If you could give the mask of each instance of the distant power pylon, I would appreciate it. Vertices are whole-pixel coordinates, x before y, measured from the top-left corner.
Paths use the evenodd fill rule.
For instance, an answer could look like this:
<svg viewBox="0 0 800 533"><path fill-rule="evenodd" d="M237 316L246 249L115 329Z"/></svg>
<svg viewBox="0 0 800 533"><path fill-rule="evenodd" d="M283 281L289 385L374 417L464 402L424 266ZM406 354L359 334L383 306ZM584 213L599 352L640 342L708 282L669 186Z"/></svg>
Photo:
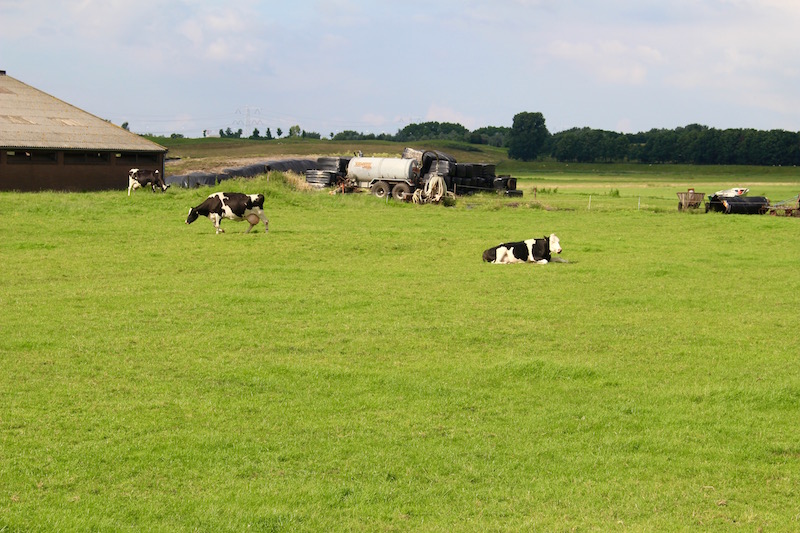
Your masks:
<svg viewBox="0 0 800 533"><path fill-rule="evenodd" d="M252 127L257 126L263 126L263 121L258 118L253 118L261 114L261 109L258 107L253 107L246 105L236 110L236 115L244 115L242 119L235 120L233 124L239 125L243 125L243 132L248 135L252 132Z"/></svg>

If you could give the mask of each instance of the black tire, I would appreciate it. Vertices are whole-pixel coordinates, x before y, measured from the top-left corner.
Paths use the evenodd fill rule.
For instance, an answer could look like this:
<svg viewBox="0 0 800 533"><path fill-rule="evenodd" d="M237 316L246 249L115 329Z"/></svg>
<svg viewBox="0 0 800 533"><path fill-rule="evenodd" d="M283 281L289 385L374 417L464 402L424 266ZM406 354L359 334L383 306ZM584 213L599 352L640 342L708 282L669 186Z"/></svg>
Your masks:
<svg viewBox="0 0 800 533"><path fill-rule="evenodd" d="M331 183L331 178L332 172L316 170L307 170L306 173L306 182L314 186L320 187L329 186Z"/></svg>
<svg viewBox="0 0 800 533"><path fill-rule="evenodd" d="M400 182L395 185L392 190L392 197L396 200L403 201L406 195L410 194L410 187L406 183Z"/></svg>
<svg viewBox="0 0 800 533"><path fill-rule="evenodd" d="M379 198L383 198L387 197L390 193L391 188L387 182L383 181L380 181L372 185L371 190L372 194Z"/></svg>

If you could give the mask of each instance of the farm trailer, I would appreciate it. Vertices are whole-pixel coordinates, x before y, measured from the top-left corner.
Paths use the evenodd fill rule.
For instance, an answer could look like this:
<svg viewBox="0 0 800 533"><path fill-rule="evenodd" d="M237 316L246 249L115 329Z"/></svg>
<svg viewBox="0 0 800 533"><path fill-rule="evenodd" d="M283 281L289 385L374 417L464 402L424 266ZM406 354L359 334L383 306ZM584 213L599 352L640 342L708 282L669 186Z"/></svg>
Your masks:
<svg viewBox="0 0 800 533"><path fill-rule="evenodd" d="M306 171L306 181L318 187L334 186L367 189L379 198L392 197L398 200L407 200L415 191L423 189L431 179L440 178L445 182L448 191L462 195L483 191L494 192L512 196L521 196L523 192L516 189L516 179L510 176L495 176L495 165L474 163L460 164L450 155L436 151L422 151L405 148L402 158L370 157L359 156L343 158L327 157L318 159L319 168Z"/></svg>
<svg viewBox="0 0 800 533"><path fill-rule="evenodd" d="M706 212L713 211L728 214L763 214L767 211L770 201L764 196L752 197L746 196L750 189L739 187L718 191L713 195L709 195L709 201L705 205Z"/></svg>

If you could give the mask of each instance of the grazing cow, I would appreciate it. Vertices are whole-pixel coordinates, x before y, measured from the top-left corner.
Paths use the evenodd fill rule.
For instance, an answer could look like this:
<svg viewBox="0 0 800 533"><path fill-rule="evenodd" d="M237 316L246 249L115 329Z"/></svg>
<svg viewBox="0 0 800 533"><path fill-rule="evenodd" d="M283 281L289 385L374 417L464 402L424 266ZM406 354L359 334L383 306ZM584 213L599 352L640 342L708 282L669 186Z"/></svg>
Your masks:
<svg viewBox="0 0 800 533"><path fill-rule="evenodd" d="M152 191L155 192L157 185L164 192L170 185L166 184L160 174L159 170L151 170L132 168L129 172L129 179L128 196L131 196L131 191L151 184Z"/></svg>
<svg viewBox="0 0 800 533"><path fill-rule="evenodd" d="M236 221L246 220L251 224L245 233L249 233L256 224L260 221L264 222L266 233L268 229L268 221L263 211L264 198L262 194L253 195L231 192L218 192L212 194L198 206L190 209L187 219L185 224L190 224L200 216L207 216L215 226L217 234L225 232L220 226L221 219L226 218Z"/></svg>
<svg viewBox="0 0 800 533"><path fill-rule="evenodd" d="M483 261L500 264L527 262L541 264L545 264L550 261L552 253L560 254L562 250L559 239L555 234L551 234L550 236L536 239L530 239L523 241L504 243L484 251L483 254Z"/></svg>

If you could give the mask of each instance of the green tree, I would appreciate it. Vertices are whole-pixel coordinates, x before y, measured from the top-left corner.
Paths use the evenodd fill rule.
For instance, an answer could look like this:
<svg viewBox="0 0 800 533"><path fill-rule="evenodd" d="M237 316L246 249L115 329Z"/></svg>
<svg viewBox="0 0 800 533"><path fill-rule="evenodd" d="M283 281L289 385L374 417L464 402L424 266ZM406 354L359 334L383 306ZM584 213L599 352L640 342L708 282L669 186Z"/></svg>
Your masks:
<svg viewBox="0 0 800 533"><path fill-rule="evenodd" d="M469 130L460 124L443 122L430 122L410 124L399 131L393 138L399 142L410 142L422 140L440 139L461 141L469 139Z"/></svg>
<svg viewBox="0 0 800 533"><path fill-rule="evenodd" d="M512 127L508 135L509 158L527 161L535 160L548 140L550 134L546 127L543 115L539 112L522 112L514 116Z"/></svg>
<svg viewBox="0 0 800 533"><path fill-rule="evenodd" d="M504 146L506 138L510 131L510 128L506 127L497 127L489 126L477 129L471 132L469 138L469 142L473 144L482 144L499 147Z"/></svg>
<svg viewBox="0 0 800 533"><path fill-rule="evenodd" d="M276 130L276 134L279 139L282 136L283 132L281 128L279 126Z"/></svg>
<svg viewBox="0 0 800 533"><path fill-rule="evenodd" d="M220 128L219 133L221 138L241 138L244 130L240 129L235 132L229 127L224 131Z"/></svg>
<svg viewBox="0 0 800 533"><path fill-rule="evenodd" d="M356 140L363 140L364 136L363 134L353 130L346 130L335 134L333 137L334 140L349 140L347 141Z"/></svg>
<svg viewBox="0 0 800 533"><path fill-rule="evenodd" d="M301 132L301 129L299 125L295 125L290 127L288 135L290 137L296 137L300 136Z"/></svg>

